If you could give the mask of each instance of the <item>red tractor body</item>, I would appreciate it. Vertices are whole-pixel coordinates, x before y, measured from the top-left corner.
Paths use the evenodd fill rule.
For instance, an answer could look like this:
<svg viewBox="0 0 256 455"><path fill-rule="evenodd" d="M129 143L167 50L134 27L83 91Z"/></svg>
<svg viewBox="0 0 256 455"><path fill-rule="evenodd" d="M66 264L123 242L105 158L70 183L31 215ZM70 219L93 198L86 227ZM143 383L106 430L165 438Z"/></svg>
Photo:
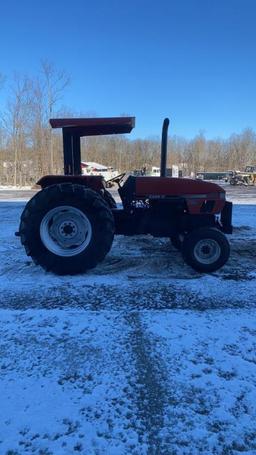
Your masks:
<svg viewBox="0 0 256 455"><path fill-rule="evenodd" d="M202 213L205 201L212 201L211 208L211 213L220 213L225 204L225 193L223 189L217 185L212 183L183 178L155 177L136 177L135 186L135 197L139 199L143 198L156 199L175 197L183 197L186 201L189 213L194 214L198 214Z"/></svg>
<svg viewBox="0 0 256 455"><path fill-rule="evenodd" d="M80 137L103 134L121 134L130 132L136 123L132 116L123 118L57 119L50 120L52 127L63 129L64 159L64 175L45 176L37 182L43 189L27 205L22 215L19 234L28 254L45 268L56 273L78 273L96 265L110 249L114 234L132 235L143 234L150 234L154 236L169 237L177 248L182 250L184 260L198 271L209 272L219 269L227 260L229 255L229 245L223 233L232 233L232 204L226 201L224 189L213 183L190 179L166 177L167 135L169 120L165 119L162 132L161 167L161 177L135 177L122 174L115 179L119 187L119 192L122 202L122 207L117 207L113 198L106 188L106 183L102 176L81 176L81 165Z"/></svg>

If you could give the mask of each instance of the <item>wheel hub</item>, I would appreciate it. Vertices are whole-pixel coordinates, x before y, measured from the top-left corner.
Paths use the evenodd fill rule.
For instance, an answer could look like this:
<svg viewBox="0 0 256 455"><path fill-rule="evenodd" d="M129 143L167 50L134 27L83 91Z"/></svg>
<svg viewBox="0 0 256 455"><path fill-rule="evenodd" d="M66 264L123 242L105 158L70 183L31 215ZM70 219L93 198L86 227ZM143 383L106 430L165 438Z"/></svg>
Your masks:
<svg viewBox="0 0 256 455"><path fill-rule="evenodd" d="M221 255L221 249L217 241L213 239L202 239L197 242L194 249L194 255L197 260L198 261L204 264L211 264L217 261Z"/></svg>
<svg viewBox="0 0 256 455"><path fill-rule="evenodd" d="M71 238L74 237L77 233L77 228L76 224L72 221L66 221L61 224L59 229L60 233L60 235L64 235L62 236L67 237Z"/></svg>
<svg viewBox="0 0 256 455"><path fill-rule="evenodd" d="M90 243L92 235L92 229L90 221L86 215L80 210L72 206L59 206L49 211L44 217L41 222L40 229L40 236L43 243L46 248L53 253L60 256L74 256L82 252Z"/></svg>
<svg viewBox="0 0 256 455"><path fill-rule="evenodd" d="M210 249L209 245L206 245L202 247L202 253L205 255L209 255L211 250Z"/></svg>

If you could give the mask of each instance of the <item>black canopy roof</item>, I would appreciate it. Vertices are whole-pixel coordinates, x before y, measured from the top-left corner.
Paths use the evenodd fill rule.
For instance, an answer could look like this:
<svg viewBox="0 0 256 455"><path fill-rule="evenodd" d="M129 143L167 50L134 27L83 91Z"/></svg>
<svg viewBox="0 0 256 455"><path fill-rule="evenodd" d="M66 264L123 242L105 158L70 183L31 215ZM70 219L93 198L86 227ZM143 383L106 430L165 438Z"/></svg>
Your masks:
<svg viewBox="0 0 256 455"><path fill-rule="evenodd" d="M50 123L53 128L62 128L67 132L74 136L85 136L102 135L117 134L130 133L135 125L135 117L118 117L102 118L72 118L54 119L50 119Z"/></svg>

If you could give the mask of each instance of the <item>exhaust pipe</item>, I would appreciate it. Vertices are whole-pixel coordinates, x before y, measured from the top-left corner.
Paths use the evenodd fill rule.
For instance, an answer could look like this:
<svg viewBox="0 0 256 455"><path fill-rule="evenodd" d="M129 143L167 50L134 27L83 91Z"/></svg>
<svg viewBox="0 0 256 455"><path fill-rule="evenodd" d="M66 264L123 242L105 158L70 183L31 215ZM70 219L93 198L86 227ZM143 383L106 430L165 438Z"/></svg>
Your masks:
<svg viewBox="0 0 256 455"><path fill-rule="evenodd" d="M166 177L166 171L167 153L167 149L168 135L169 119L167 118L165 118L163 123L162 132L161 151L161 161L160 176L162 177Z"/></svg>

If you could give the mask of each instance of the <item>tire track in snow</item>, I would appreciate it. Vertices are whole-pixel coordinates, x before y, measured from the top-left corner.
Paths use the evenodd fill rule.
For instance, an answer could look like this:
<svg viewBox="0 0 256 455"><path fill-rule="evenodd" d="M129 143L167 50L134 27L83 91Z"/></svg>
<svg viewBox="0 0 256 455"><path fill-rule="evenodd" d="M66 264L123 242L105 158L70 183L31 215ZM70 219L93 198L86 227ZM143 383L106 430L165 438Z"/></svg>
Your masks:
<svg viewBox="0 0 256 455"><path fill-rule="evenodd" d="M138 312L133 312L125 315L125 319L129 327L128 341L131 351L131 357L134 364L135 377L132 384L135 404L135 412L137 413L138 425L138 436L140 442L144 442L147 446L147 454L150 455L166 453L161 435L161 431L164 429L165 421L165 409L167 405L167 388L168 390L166 373L164 365L154 351L154 337L150 333L150 338L148 337Z"/></svg>

